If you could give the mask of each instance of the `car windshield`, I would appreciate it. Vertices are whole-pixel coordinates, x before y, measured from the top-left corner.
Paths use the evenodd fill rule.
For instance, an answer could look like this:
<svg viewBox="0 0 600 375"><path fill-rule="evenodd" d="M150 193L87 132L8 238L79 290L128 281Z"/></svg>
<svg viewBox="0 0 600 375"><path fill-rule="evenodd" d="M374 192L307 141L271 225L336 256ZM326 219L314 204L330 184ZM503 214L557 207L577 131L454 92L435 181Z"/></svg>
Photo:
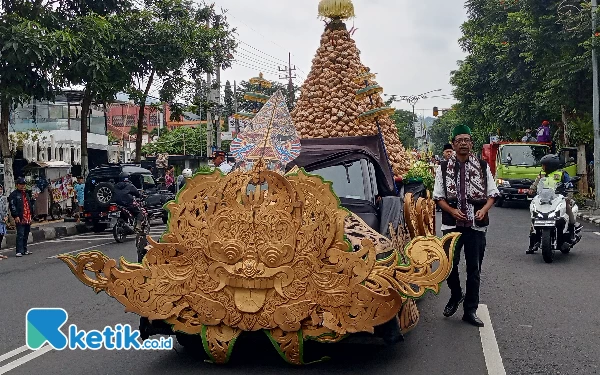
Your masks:
<svg viewBox="0 0 600 375"><path fill-rule="evenodd" d="M333 183L333 189L337 196L341 198L346 198L366 200L370 200L370 197L366 196L363 170L363 166L361 165L361 161L347 162L343 165L338 165L311 171L312 174L316 174Z"/></svg>
<svg viewBox="0 0 600 375"><path fill-rule="evenodd" d="M547 146L539 145L527 145L506 145L501 148L501 163L505 165L536 167L541 166L540 160L544 156L548 154L550 150Z"/></svg>

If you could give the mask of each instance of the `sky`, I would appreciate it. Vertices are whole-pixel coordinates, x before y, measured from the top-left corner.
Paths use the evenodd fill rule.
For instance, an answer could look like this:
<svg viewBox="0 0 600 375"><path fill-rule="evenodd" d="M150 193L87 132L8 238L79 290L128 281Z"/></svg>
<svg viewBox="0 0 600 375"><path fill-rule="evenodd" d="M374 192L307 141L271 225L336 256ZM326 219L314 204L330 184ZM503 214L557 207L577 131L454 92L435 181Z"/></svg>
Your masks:
<svg viewBox="0 0 600 375"><path fill-rule="evenodd" d="M353 36L361 53L361 59L377 76L377 81L384 89L384 94L415 95L434 90L442 90L428 95L448 95L450 99L430 98L419 101L415 106L417 115L432 116L433 107L448 108L457 101L451 98L450 71L457 69L457 61L463 59L465 55L458 45L458 40L461 36L460 26L467 18L463 0L353 0L356 18L346 21L348 28L358 28ZM324 22L318 19L317 11L319 0L215 0L215 7L227 10L228 21L232 27L236 28L239 45L232 68L222 71L221 79L239 82L258 75L260 70L268 80L279 80L278 69L287 66L288 52L292 53L292 65L298 67L296 83L302 83L310 71L314 55L319 45L320 37L324 30ZM402 109L413 110L406 102L398 102L393 105Z"/></svg>

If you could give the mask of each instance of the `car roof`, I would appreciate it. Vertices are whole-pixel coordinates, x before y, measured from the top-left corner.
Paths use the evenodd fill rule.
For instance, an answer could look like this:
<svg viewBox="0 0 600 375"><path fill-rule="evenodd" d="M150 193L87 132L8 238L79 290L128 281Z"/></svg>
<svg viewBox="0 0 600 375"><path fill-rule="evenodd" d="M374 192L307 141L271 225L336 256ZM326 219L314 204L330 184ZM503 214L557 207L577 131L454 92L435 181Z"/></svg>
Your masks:
<svg viewBox="0 0 600 375"><path fill-rule="evenodd" d="M151 174L150 170L136 166L130 165L117 165L113 166L102 166L95 168L90 171L89 176L113 176L117 177L122 174L130 175L141 174Z"/></svg>

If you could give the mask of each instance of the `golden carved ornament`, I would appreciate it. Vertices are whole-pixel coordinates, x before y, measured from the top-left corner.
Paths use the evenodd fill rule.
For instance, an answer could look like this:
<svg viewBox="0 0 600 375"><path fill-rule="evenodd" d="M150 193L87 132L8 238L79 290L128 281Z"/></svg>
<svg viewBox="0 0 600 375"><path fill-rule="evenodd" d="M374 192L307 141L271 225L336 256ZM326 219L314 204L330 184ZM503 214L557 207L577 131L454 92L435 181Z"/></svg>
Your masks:
<svg viewBox="0 0 600 375"><path fill-rule="evenodd" d="M441 239L430 235L428 222L421 215L431 212L428 202L420 202L405 215L413 223L410 242L405 232L392 233L392 240L384 239L360 220L341 207L329 183L302 170L283 176L274 172L255 169L249 172L235 171L224 177L219 171L196 175L167 207L170 212L168 229L159 243L148 237L148 250L141 264L130 263L121 258L121 265L96 251L60 256L78 279L98 292L104 291L124 305L126 310L152 320L163 320L172 326L174 332L202 335L212 359L220 364L225 362L240 331L266 330L279 346L278 350L291 363L302 363L298 342L308 338L323 342L337 342L349 333L374 331L374 327L390 321L406 306L399 318L406 316L404 329L411 329L418 320L418 310L406 301L421 297L428 290L438 293L440 284L450 274L452 254L459 235L451 234ZM417 227L424 228L425 237L414 237ZM376 261L376 254L392 252L386 259Z"/></svg>

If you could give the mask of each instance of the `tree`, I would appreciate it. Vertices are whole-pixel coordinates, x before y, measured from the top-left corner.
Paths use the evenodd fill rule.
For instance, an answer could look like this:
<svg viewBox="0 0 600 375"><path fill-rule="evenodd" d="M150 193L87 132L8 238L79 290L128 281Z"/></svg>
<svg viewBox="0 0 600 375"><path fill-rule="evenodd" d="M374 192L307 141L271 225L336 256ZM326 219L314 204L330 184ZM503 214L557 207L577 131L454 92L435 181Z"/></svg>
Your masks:
<svg viewBox="0 0 600 375"><path fill-rule="evenodd" d="M473 127L477 140L480 144L490 134L498 134L507 139L520 139L525 129L534 128L544 120L565 125L590 113L591 81L590 48L596 37L590 38L590 12L584 8L581 14L562 14L563 0L547 0L493 1L471 0L466 3L468 19L462 26L463 36L460 40L461 47L468 55L451 77L451 83L455 86L454 95L461 103L456 107L458 119Z"/></svg>
<svg viewBox="0 0 600 375"><path fill-rule="evenodd" d="M230 81L228 80L225 85L224 92L224 112L225 118L229 118L231 116L235 113L234 107L234 103L233 90L232 90Z"/></svg>
<svg viewBox="0 0 600 375"><path fill-rule="evenodd" d="M54 11L51 5L41 1L32 2L8 1L3 1L0 16L0 43L2 47L0 54L0 146L4 163L5 181L5 191L9 192L14 189L13 156L10 146L8 136L10 111L14 109L19 105L30 100L39 100L52 99L58 86L62 83L61 76L54 71L55 63L64 59L74 52L75 46L71 36L56 24Z"/></svg>
<svg viewBox="0 0 600 375"><path fill-rule="evenodd" d="M289 101L288 86L276 81L271 81L271 88L263 88L259 89L256 85L253 85L246 81L242 81L238 86L236 94L239 108L240 108L247 112L251 112L260 107L257 103L244 99L244 94L251 92L258 92L268 96L271 96L279 90L281 90L290 111L294 109L295 103L287 103ZM300 90L299 86L294 85L294 97L296 97Z"/></svg>
<svg viewBox="0 0 600 375"><path fill-rule="evenodd" d="M130 53L128 63L135 79L145 84L137 87L131 87L126 91L139 107L138 134L136 141L136 162L141 162L142 137L144 113L150 90L154 83L158 81L160 88L159 92L162 101L172 104L181 93L194 87L196 79L208 72L214 72L216 66L229 67L232 57L232 50L237 46L224 16L216 14L213 7L204 5L198 6L187 0L147 0L145 9L136 13L129 23L128 28L126 48ZM212 27L207 27L206 23L211 23ZM188 76L192 77L192 81L188 81Z"/></svg>
<svg viewBox="0 0 600 375"><path fill-rule="evenodd" d="M154 142L146 144L142 149L142 153L145 155L156 155L164 153L175 155L206 155L206 132L204 128L200 127L196 128L186 127L181 127L174 130L163 132L158 140Z"/></svg>
<svg viewBox="0 0 600 375"><path fill-rule="evenodd" d="M461 120L456 109L449 110L451 111L446 111L438 118L434 122L430 130L430 139L434 145L434 154L442 154L444 145L450 142L451 134L453 128L461 123Z"/></svg>
<svg viewBox="0 0 600 375"><path fill-rule="evenodd" d="M131 80L131 74L122 63L123 57L119 52L119 44L124 36L123 31L118 29L121 22L120 17L113 14L119 10L125 10L129 7L129 3L125 1L103 0L87 0L79 2L67 3L64 16L71 28L71 32L78 45L77 52L59 66L59 69L72 85L84 85L84 93L81 105L83 114L89 113L92 102L106 103L113 100L117 93L124 90L129 84ZM81 157L82 175L86 177L88 169L87 135L88 131L88 116L81 115ZM99 14L93 12L102 12Z"/></svg>
<svg viewBox="0 0 600 375"><path fill-rule="evenodd" d="M392 116L398 130L398 134L401 141L403 145L406 149L411 149L416 146L415 131L414 124L417 120L417 116L410 111L402 110L397 109Z"/></svg>

